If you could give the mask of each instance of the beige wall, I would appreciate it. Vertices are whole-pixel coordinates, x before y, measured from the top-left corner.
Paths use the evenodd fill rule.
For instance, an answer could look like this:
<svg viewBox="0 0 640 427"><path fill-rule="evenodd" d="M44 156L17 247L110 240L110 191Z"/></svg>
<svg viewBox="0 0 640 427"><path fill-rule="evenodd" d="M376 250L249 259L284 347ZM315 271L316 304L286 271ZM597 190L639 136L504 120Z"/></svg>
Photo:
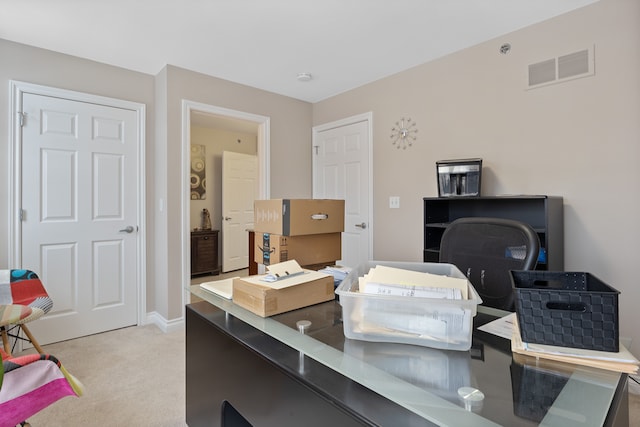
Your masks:
<svg viewBox="0 0 640 427"><path fill-rule="evenodd" d="M155 283L156 299L156 309L167 319L181 318L183 308L181 291L182 275L180 265L176 260L180 259L182 238L181 227L181 137L182 129L181 116L182 100L187 100L257 115L270 117L270 167L271 197L305 198L311 196L311 104L172 66L168 66L162 71L166 73L166 86L161 87L167 94L166 136L158 137L155 143L166 148L166 159L159 159L155 166L167 173L156 173L157 186L164 189L156 193L156 197L166 200L166 212L154 211L162 225L156 233L167 238L167 253L155 258L157 270L161 275Z"/></svg>
<svg viewBox="0 0 640 427"><path fill-rule="evenodd" d="M633 338L635 355L640 355L640 331L636 326L639 320L636 307L640 297L636 267L639 258L640 224L640 100L640 3L636 0L603 0L593 5L440 59L313 105L314 125L373 110L374 218L374 259L418 261L422 256L422 196L437 196L435 160L454 158L479 157L484 159L483 194L542 194L563 196L565 205L565 269L591 272L620 291L621 334ZM594 46L596 76L526 91L527 64ZM415 119L419 131L417 144L406 150L395 150L389 138L391 127L402 116ZM400 209L388 209L388 196L401 196ZM498 49L505 41L513 44L509 55L499 54ZM414 40L415 45L438 42Z"/></svg>
<svg viewBox="0 0 640 427"><path fill-rule="evenodd" d="M204 208L209 210L213 229L221 230L222 224L222 156L224 151L253 155L257 155L257 134L242 133L196 126L191 126L191 144L204 145L206 162L205 166L206 182L207 187L205 200L190 200L190 230L201 226L202 217L201 213Z"/></svg>

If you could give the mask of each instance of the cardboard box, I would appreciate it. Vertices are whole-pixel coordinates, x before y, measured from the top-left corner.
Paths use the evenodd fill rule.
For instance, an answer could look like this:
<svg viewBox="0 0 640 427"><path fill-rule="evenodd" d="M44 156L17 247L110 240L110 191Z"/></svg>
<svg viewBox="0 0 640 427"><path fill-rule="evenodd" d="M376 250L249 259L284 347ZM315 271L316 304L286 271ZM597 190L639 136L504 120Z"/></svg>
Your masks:
<svg viewBox="0 0 640 427"><path fill-rule="evenodd" d="M284 284L291 280L293 284L287 287L277 288L271 287L269 283L260 284L259 279L264 276L251 276L233 279L233 302L238 305L262 317L266 317L334 299L334 280L332 275L315 271L305 270L305 274L281 280Z"/></svg>
<svg viewBox="0 0 640 427"><path fill-rule="evenodd" d="M341 233L330 233L295 236L284 236L276 234L266 233L257 233L254 242L254 261L260 264L270 265L290 260L296 260L300 266L321 264L335 261L341 259Z"/></svg>
<svg viewBox="0 0 640 427"><path fill-rule="evenodd" d="M255 200L254 205L254 228L256 232L268 233L289 236L332 233L344 231L344 200L316 199L270 199L268 200Z"/></svg>

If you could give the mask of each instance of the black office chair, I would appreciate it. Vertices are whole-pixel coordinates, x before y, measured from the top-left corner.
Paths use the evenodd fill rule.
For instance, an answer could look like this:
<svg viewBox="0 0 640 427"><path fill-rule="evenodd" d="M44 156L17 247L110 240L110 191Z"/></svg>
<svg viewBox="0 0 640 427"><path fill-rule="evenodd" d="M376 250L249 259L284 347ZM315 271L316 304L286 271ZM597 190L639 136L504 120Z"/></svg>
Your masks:
<svg viewBox="0 0 640 427"><path fill-rule="evenodd" d="M471 217L456 219L446 229L441 240L439 261L454 264L466 275L482 299L484 305L505 310L514 311L514 297L509 270L529 270L535 268L538 259L540 243L537 234L528 224L513 220L494 218Z"/></svg>

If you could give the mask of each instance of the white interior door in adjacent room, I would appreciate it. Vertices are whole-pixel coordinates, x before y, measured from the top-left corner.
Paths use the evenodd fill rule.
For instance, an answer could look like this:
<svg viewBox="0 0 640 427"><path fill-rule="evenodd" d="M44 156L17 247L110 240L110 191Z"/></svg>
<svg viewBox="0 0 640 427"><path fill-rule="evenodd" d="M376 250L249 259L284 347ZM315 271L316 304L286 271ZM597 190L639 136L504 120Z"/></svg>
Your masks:
<svg viewBox="0 0 640 427"><path fill-rule="evenodd" d="M227 272L247 268L249 264L248 231L254 228L254 201L258 196L258 163L257 156L225 151L223 152L222 169L222 228L221 232L222 242L222 271Z"/></svg>
<svg viewBox="0 0 640 427"><path fill-rule="evenodd" d="M144 107L138 104L73 93L41 93L18 88L14 98L23 118L15 133L16 145L21 151L20 165L15 177L21 189L15 205L23 220L16 220L17 249L14 264L35 271L41 278L54 303L53 309L43 318L29 325L41 345L138 324L141 280L140 271L144 256L140 230L144 199L140 158L144 121Z"/></svg>
<svg viewBox="0 0 640 427"><path fill-rule="evenodd" d="M313 197L321 199L345 199L345 229L342 235L342 259L338 264L353 268L372 258L372 171L371 112L342 120L318 126L313 128Z"/></svg>

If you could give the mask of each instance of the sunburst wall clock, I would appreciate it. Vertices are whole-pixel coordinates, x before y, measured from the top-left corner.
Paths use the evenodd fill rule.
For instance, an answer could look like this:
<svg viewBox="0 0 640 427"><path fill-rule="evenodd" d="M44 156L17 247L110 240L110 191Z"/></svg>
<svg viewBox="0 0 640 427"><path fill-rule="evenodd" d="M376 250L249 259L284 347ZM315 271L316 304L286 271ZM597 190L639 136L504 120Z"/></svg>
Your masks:
<svg viewBox="0 0 640 427"><path fill-rule="evenodd" d="M392 145L396 146L397 149L405 149L408 147L412 146L413 142L415 142L417 138L418 129L416 127L416 123L410 118L402 118L396 122L394 127L392 127L391 134Z"/></svg>

